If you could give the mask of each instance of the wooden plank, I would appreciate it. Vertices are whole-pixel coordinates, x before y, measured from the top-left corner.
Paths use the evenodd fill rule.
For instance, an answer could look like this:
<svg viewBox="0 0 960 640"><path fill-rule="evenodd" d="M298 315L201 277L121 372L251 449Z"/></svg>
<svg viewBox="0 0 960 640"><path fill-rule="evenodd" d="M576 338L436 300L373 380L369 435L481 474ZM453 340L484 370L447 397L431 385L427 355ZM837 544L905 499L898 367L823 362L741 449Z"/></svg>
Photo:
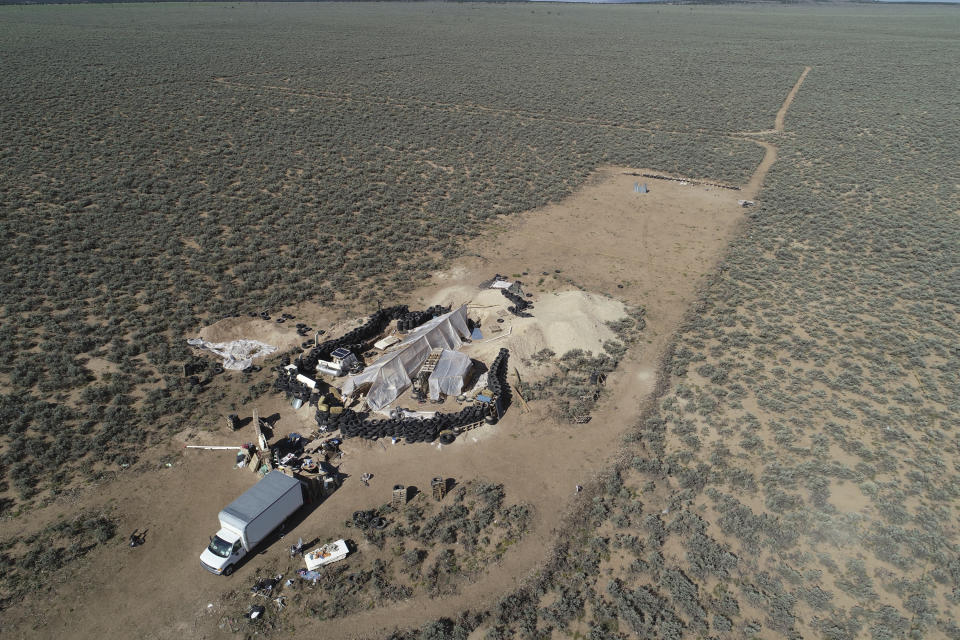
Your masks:
<svg viewBox="0 0 960 640"><path fill-rule="evenodd" d="M212 450L243 450L243 447L237 446L213 446L191 445L185 445L185 448L191 449Z"/></svg>
<svg viewBox="0 0 960 640"><path fill-rule="evenodd" d="M528 412L529 408L525 400L519 390L515 386L511 385L512 389L516 396L520 399L524 412Z"/></svg>
<svg viewBox="0 0 960 640"><path fill-rule="evenodd" d="M254 444L261 453L265 448L265 443L266 441L261 430L261 425L257 409L253 407L252 416L252 421L254 432Z"/></svg>

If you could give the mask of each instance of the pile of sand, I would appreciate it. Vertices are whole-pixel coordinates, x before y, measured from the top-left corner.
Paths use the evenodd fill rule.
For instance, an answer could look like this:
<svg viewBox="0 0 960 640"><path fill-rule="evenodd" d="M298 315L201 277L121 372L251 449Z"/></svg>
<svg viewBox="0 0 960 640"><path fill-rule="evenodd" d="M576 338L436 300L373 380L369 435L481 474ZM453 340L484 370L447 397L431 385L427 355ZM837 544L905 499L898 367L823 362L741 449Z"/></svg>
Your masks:
<svg viewBox="0 0 960 640"><path fill-rule="evenodd" d="M479 322L484 338L468 346L465 350L471 357L489 362L501 347L510 349L512 366L544 349L550 349L558 356L576 348L595 353L601 352L603 342L616 338L615 334L606 326L607 322L619 320L627 315L624 304L612 298L576 290L542 294L529 300L535 305L528 312L531 317L526 318L514 316L507 309L512 303L497 290L489 289L480 290L467 286L456 286L439 291L430 304L458 305L467 302L469 318ZM500 332L492 331L497 325L501 328Z"/></svg>
<svg viewBox="0 0 960 640"><path fill-rule="evenodd" d="M616 337L605 323L618 320L626 316L626 308L620 301L595 294L578 291L570 291L545 295L536 301L532 312L533 318L518 318L513 320L513 326L519 326L522 338L516 344L517 354L526 358L525 353L535 353L543 348L549 348L559 355L573 349L582 349L596 353L602 350L602 343Z"/></svg>

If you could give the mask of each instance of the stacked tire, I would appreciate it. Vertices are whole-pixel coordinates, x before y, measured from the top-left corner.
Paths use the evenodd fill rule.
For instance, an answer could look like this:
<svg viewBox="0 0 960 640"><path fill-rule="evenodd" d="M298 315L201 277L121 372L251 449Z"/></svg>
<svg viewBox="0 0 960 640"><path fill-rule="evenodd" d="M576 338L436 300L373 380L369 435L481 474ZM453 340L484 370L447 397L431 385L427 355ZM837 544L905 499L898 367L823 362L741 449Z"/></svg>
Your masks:
<svg viewBox="0 0 960 640"><path fill-rule="evenodd" d="M523 298L523 297L505 289L501 289L501 293L514 304L507 309L513 314L518 315L522 314L525 310L534 306L529 301Z"/></svg>
<svg viewBox="0 0 960 640"><path fill-rule="evenodd" d="M408 305L399 305L383 309L373 313L365 324L348 332L339 338L327 340L311 349L307 355L302 357L298 365L300 372L309 375L314 375L319 360L329 360L331 352L338 348L343 347L357 353L361 352L364 348L363 343L379 334L393 320L403 317L409 313Z"/></svg>
<svg viewBox="0 0 960 640"><path fill-rule="evenodd" d="M508 368L507 364L509 353L507 349L501 348L497 356L491 365L488 374L488 387L497 399L501 406L505 405L509 399L510 393L510 388L507 379ZM492 408L488 417L488 422L494 423L497 418Z"/></svg>
<svg viewBox="0 0 960 640"><path fill-rule="evenodd" d="M296 379L296 373L281 368L274 382L274 389L278 391L288 393L294 398L307 402L310 400L313 391L310 387Z"/></svg>
<svg viewBox="0 0 960 640"><path fill-rule="evenodd" d="M450 308L438 305L434 305L423 311L417 311L406 313L398 319L397 327L399 331L410 331L436 317L449 313Z"/></svg>
<svg viewBox="0 0 960 640"><path fill-rule="evenodd" d="M316 418L318 425L332 431L338 428L344 438L359 437L374 440L387 437L403 438L407 442L432 442L438 438L445 444L449 444L456 436L456 431L462 427L484 420L493 423L497 418L497 413L490 404L474 404L455 413L438 413L432 418L408 417L396 417L385 419L366 420L364 416L346 408L337 416L324 411L317 411ZM509 386L506 381L508 353L508 349L501 349L491 366L488 379L488 386L495 396L499 398L509 397Z"/></svg>

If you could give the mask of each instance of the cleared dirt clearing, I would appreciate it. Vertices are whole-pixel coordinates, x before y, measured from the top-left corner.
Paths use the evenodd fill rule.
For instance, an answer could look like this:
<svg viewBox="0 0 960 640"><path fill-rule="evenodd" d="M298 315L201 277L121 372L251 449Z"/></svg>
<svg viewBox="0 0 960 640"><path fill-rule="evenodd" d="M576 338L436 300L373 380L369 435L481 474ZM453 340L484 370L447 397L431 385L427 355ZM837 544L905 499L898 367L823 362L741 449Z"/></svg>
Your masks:
<svg viewBox="0 0 960 640"><path fill-rule="evenodd" d="M383 504L394 481L424 487L432 475L447 475L461 482L478 477L504 483L509 500L532 504L536 513L532 531L508 553L504 563L462 590L460 595L438 600L414 600L329 623L297 623L298 635L346 638L423 620L459 609L493 601L539 564L576 484L584 484L602 468L624 429L630 426L655 381L650 372L705 274L712 269L741 216L735 191L649 180L650 193L634 193L635 169L605 168L571 198L510 220L473 247L481 257L464 258L408 302L418 305L447 291L480 291L476 285L496 273L518 274L547 310L555 293L588 301L576 288L648 309L643 343L633 350L608 382L612 399L598 408L591 423L576 427L549 420L548 407L533 405L529 414L514 406L499 425L474 431L446 448L433 445L387 446L348 441L343 471L350 476L343 487L287 536L323 539L345 535L342 523L354 510ZM86 505L115 504L121 516L121 531L148 528L148 544L136 550L113 548L93 554L82 577L9 613L26 636L41 637L67 633L76 638L113 637L122 633L150 639L224 633L216 627L219 598L228 590L245 588L257 569L284 563L284 543L274 544L226 579L207 574L196 559L215 525L217 511L254 480L253 473L231 470L232 453L190 452L171 468L117 481L79 499ZM280 414L276 432L307 431L313 418L306 409L295 412L277 395L257 403L262 415ZM215 430L184 434L193 443L232 443L238 436ZM365 487L356 479L364 472L374 473L372 487ZM314 322L305 309L293 309L299 320ZM155 454L177 452L176 443ZM510 361L524 372L520 357Z"/></svg>

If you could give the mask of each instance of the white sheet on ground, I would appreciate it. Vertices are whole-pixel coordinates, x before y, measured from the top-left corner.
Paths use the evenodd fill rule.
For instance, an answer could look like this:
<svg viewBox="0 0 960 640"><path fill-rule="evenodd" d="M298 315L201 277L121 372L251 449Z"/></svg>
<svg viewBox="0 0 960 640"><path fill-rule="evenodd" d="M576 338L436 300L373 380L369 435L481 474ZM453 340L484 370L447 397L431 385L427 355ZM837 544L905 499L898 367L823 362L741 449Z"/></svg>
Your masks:
<svg viewBox="0 0 960 640"><path fill-rule="evenodd" d="M188 344L195 347L208 350L223 358L223 367L228 370L243 370L252 365L252 359L264 356L277 351L277 347L254 340L238 340L222 343L214 343L206 341L201 338L187 339Z"/></svg>
<svg viewBox="0 0 960 640"><path fill-rule="evenodd" d="M369 383L370 387L366 396L368 406L372 411L377 411L393 402L411 382L411 378L422 365L434 348L439 348L455 350L462 345L462 339L470 336L467 324L466 305L433 319L411 332L393 351L371 365L359 374L347 378L341 390L343 396L351 396L356 389Z"/></svg>
<svg viewBox="0 0 960 640"><path fill-rule="evenodd" d="M471 366L471 360L466 354L451 350L443 350L442 354L429 378L429 397L433 400L439 400L441 392L449 396L455 396L461 393L465 378Z"/></svg>

